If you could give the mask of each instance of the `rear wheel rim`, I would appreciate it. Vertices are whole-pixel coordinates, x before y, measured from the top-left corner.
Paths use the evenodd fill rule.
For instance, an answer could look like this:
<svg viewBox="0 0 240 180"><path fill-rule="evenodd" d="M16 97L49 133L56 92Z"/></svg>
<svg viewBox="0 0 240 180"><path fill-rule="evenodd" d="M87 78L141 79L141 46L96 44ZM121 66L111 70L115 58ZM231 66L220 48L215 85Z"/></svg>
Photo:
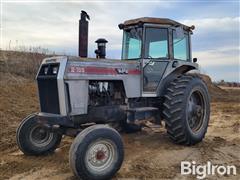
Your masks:
<svg viewBox="0 0 240 180"><path fill-rule="evenodd" d="M86 153L85 162L89 170L95 173L104 172L102 171L106 170L111 167L112 164L115 160L116 150L116 146L115 145L112 141L108 140L101 140L91 144L88 148L87 152Z"/></svg>
<svg viewBox="0 0 240 180"><path fill-rule="evenodd" d="M33 127L30 132L29 137L31 143L38 147L44 147L46 146L52 141L53 137L53 133L50 132L45 128L39 125L34 127Z"/></svg>
<svg viewBox="0 0 240 180"><path fill-rule="evenodd" d="M194 90L189 97L187 105L187 121L189 126L193 133L197 133L201 128L204 123L203 124L205 117L205 108L206 106L204 97L201 91L197 90Z"/></svg>

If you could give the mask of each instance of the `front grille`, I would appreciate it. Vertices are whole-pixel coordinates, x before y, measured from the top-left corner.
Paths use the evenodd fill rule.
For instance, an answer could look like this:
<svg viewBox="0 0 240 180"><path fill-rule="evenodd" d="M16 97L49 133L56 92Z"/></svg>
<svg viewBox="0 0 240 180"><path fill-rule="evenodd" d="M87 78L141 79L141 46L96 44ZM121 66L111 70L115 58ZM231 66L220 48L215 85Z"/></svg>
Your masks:
<svg viewBox="0 0 240 180"><path fill-rule="evenodd" d="M59 101L58 87L57 80L57 74L52 74L50 70L54 67L56 67L56 64L50 64L48 65L44 65L42 66L40 70L37 78L38 86L39 98L40 102L41 112L52 113L56 114L60 114ZM44 68L46 68L46 66L49 68L48 73L44 73Z"/></svg>

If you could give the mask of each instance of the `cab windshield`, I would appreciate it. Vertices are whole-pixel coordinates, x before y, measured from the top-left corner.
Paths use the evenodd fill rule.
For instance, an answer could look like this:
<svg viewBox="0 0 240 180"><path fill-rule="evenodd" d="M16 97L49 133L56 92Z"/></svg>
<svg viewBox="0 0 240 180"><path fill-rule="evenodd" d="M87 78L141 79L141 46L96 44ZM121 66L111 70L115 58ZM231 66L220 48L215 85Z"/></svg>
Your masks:
<svg viewBox="0 0 240 180"><path fill-rule="evenodd" d="M131 60L133 60L141 58L141 54L142 38L142 28L132 28L130 29L126 29L124 30L123 39L122 59Z"/></svg>

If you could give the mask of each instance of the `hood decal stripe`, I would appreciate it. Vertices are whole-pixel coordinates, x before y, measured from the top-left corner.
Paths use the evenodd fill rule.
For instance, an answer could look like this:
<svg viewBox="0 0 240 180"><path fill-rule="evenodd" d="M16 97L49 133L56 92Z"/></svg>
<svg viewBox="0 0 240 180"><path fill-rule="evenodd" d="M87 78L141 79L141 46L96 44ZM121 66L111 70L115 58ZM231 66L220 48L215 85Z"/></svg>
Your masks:
<svg viewBox="0 0 240 180"><path fill-rule="evenodd" d="M111 68L99 67L83 66L85 67L77 66L70 66L68 69L68 73L74 73L87 74L104 75L114 75L123 74L124 73L122 73L119 73L118 68ZM127 73L125 73L124 74L133 75L140 75L141 73L139 69L127 69Z"/></svg>

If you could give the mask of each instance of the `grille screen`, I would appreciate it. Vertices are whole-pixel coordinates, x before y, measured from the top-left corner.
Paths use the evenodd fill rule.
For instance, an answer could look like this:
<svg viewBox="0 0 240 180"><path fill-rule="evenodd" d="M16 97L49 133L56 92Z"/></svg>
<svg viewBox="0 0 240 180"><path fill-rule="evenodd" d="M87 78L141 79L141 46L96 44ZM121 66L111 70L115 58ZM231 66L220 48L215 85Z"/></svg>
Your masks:
<svg viewBox="0 0 240 180"><path fill-rule="evenodd" d="M55 79L39 79L38 82L38 87L40 103L41 110L42 112L59 114L60 113L59 108L58 89L57 86L57 80Z"/></svg>

